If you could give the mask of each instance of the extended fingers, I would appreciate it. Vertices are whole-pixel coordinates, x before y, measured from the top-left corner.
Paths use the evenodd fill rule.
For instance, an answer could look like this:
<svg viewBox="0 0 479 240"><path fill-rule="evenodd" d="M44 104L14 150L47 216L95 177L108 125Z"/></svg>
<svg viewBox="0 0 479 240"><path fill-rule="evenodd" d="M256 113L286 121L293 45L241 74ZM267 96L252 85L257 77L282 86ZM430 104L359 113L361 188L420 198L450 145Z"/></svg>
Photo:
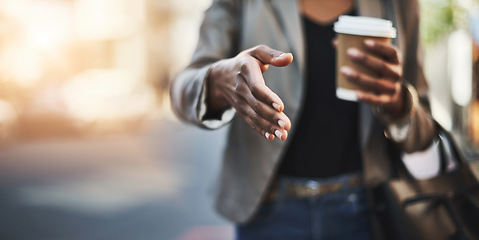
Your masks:
<svg viewBox="0 0 479 240"><path fill-rule="evenodd" d="M233 105L235 108L250 126L266 138L272 140L273 135L284 141L287 137L287 132L291 127L291 123L288 117L284 113L273 108L269 100L265 102L255 96L253 92L269 91L277 97L272 91L263 84L258 84L255 86L265 86L260 88L264 90L250 90L252 89L240 73L238 77L237 83L235 87L236 97ZM257 87L252 88L257 89Z"/></svg>
<svg viewBox="0 0 479 240"><path fill-rule="evenodd" d="M239 86L238 85L236 90L239 94L242 99L245 100L252 109L261 116L269 121L276 123L282 128L288 131L290 129L291 125L290 121L283 112L280 112L273 108L266 102L262 101L260 98L256 97L252 91L251 92L247 85L243 85ZM268 87L269 92L270 91Z"/></svg>
<svg viewBox="0 0 479 240"><path fill-rule="evenodd" d="M291 127L291 123L288 117L283 113L284 105L279 96L266 86L262 73L267 70L270 64L276 66L285 66L292 62L292 55L288 53L284 53L270 48L264 45L261 45L245 51L238 55L236 68L237 70L235 78L236 83L233 92L235 93L231 100L233 106L249 126L269 140L273 140L276 137L282 140L286 140L288 134L287 132Z"/></svg>
<svg viewBox="0 0 479 240"><path fill-rule="evenodd" d="M276 94L270 89L266 86L264 81L263 76L258 70L259 66L257 64L250 62L246 62L241 65L241 70L238 74L244 79L253 95L261 101L267 104L275 109L276 111L281 112L284 110L284 104L277 94Z"/></svg>
<svg viewBox="0 0 479 240"><path fill-rule="evenodd" d="M243 98L238 100L238 103L236 107L237 111L250 126L256 131L269 140L273 140L275 136L282 140L286 140L288 134L286 130L289 130L291 126L289 119L284 113L279 113L266 106L260 102L258 102L251 98L247 99ZM257 102L255 103L249 103L251 102Z"/></svg>
<svg viewBox="0 0 479 240"><path fill-rule="evenodd" d="M253 111L252 110L248 110L246 106L244 106L240 108L237 108L237 112L252 129L259 133L263 136L268 140L270 140L270 141L274 139L274 135L262 129L260 125L258 124L258 120L254 118L252 118Z"/></svg>

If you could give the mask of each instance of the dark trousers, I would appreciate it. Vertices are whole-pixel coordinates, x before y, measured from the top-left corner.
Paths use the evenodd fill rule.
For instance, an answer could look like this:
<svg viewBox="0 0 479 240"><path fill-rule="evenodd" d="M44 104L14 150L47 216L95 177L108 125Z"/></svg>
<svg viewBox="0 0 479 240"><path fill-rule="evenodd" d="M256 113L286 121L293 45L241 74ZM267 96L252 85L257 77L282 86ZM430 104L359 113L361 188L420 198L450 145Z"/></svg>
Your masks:
<svg viewBox="0 0 479 240"><path fill-rule="evenodd" d="M308 179L285 177L280 178L278 195L276 199L272 201L265 201L252 221L247 224L236 226L236 240L313 240L334 239L369 240L371 237L368 220L368 213L364 186L360 185L349 188L346 184L338 191L305 198L286 196L282 190L290 183L307 185L312 183L317 184L327 184L331 182L347 182L351 175L344 175L342 176L324 179Z"/></svg>

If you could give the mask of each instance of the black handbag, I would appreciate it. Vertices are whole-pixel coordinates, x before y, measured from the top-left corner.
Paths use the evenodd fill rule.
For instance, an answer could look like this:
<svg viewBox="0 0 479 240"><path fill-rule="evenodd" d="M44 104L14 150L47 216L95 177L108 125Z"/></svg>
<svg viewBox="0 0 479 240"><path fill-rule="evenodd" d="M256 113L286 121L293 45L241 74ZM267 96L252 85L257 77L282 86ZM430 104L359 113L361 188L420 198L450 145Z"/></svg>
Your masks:
<svg viewBox="0 0 479 240"><path fill-rule="evenodd" d="M393 165L397 175L381 184L370 189L371 205L372 210L371 219L372 231L376 239L399 240L444 240L448 239L479 240L479 185L469 166L460 152L450 133L438 125L437 143L440 150L440 174L432 178L421 180L414 179L402 161L395 160ZM457 167L451 171L446 171L446 160L451 158L456 161Z"/></svg>

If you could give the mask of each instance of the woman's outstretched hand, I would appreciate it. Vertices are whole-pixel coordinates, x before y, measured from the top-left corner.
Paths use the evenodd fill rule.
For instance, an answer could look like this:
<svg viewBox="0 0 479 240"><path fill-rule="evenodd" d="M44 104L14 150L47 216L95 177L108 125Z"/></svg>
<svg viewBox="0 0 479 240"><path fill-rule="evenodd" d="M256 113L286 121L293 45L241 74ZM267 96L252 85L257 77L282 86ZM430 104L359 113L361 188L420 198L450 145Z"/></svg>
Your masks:
<svg viewBox="0 0 479 240"><path fill-rule="evenodd" d="M208 107L208 112L218 112L228 107L233 107L244 120L248 124L257 132L269 140L273 140L275 136L283 141L287 138L291 123L289 119L284 113L284 105L281 99L271 89L266 86L265 81L262 74L268 69L269 65L279 67L283 67L289 65L293 59L292 53L285 53L270 48L264 45L260 45L253 48L245 50L233 58L221 60L213 64L207 80L207 90L206 99Z"/></svg>

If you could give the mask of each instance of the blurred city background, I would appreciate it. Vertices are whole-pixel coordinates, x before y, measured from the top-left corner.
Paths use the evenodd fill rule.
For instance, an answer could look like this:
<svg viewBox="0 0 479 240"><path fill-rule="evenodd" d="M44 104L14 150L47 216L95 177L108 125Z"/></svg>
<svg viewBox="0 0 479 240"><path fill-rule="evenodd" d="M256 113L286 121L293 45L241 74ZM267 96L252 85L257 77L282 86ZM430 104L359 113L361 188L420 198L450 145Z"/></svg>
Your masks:
<svg viewBox="0 0 479 240"><path fill-rule="evenodd" d="M180 123L171 112L168 93L170 81L188 62L195 47L203 11L210 5L210 0L0 0L0 239L71 239L200 240L233 239L233 227L213 211L212 193L221 155L226 129L207 131ZM454 134L468 160L477 165L479 147L479 2L475 0L421 0L422 23L421 30L424 52L425 71L429 81L432 110L436 119Z"/></svg>

